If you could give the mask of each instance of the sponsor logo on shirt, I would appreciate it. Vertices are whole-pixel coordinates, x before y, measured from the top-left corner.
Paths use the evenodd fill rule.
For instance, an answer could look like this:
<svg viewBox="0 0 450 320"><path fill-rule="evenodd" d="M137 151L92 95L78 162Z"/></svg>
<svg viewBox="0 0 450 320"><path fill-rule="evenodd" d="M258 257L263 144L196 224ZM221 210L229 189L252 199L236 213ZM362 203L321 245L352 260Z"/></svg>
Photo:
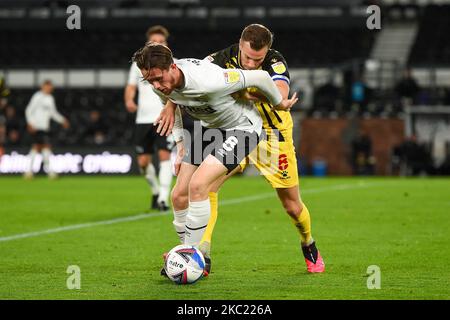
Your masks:
<svg viewBox="0 0 450 320"><path fill-rule="evenodd" d="M286 72L286 67L283 62L279 61L271 65L275 73L280 74L284 74L282 73Z"/></svg>
<svg viewBox="0 0 450 320"><path fill-rule="evenodd" d="M240 81L240 72L238 71L234 71L228 71L224 72L225 82L228 83L235 83Z"/></svg>
<svg viewBox="0 0 450 320"><path fill-rule="evenodd" d="M192 106L182 106L180 107L185 108L188 113L195 114L209 114L217 112L212 107L208 106L202 106L198 107Z"/></svg>

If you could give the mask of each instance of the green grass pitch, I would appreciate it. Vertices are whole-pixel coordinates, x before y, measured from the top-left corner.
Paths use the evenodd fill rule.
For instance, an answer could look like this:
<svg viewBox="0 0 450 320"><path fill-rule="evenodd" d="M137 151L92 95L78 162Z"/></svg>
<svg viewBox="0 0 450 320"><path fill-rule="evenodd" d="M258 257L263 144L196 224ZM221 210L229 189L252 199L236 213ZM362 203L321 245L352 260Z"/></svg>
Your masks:
<svg viewBox="0 0 450 320"><path fill-rule="evenodd" d="M162 265L161 255L177 244L177 238L172 226L172 214L142 216L148 206L149 192L145 180L139 177L64 177L53 182L43 177L28 182L16 177L0 177L0 299L450 299L450 179L354 178L301 179L303 198L311 213L314 236L326 263L326 273L309 275L300 251L297 233L270 186L260 177L236 177L227 182L220 193L219 217L213 239L212 274L193 285L178 286L158 274ZM75 264L81 269L81 290L69 290L66 285L67 267ZM371 265L379 266L381 273L381 288L369 290L367 268ZM134 221L116 219L136 216Z"/></svg>

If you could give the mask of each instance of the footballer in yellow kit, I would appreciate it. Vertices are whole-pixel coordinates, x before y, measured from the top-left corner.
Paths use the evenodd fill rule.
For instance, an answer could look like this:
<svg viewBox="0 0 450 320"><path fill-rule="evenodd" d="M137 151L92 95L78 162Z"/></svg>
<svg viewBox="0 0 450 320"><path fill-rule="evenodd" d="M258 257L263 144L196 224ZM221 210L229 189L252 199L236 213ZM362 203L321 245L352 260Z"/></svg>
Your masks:
<svg viewBox="0 0 450 320"><path fill-rule="evenodd" d="M292 136L293 124L290 112L275 110L256 89L250 88L234 97L251 100L258 109L263 121L263 126L268 139L259 143L257 149L241 165L242 169L250 162L260 171L275 190L286 212L291 218L300 235L301 247L308 271L312 273L324 272L325 264L311 234L311 228L310 215L308 209L300 197L297 164L294 145ZM273 36L269 29L259 24L253 24L246 27L243 31L239 42L227 48L209 55L207 59L223 68L234 68L250 70L260 69L267 71L277 86L283 98L288 97L290 79L287 64L282 54L271 48ZM210 272L211 265L210 252L211 239L218 213L218 191L221 186L214 186L209 194L211 206L211 216L199 247L208 260L206 274Z"/></svg>
<svg viewBox="0 0 450 320"><path fill-rule="evenodd" d="M274 111L269 103L260 101L254 102L263 120L263 127L267 135L267 140L260 143L257 150L248 157L247 161L240 164L243 170L248 163L252 163L264 176L272 186L274 188L284 188L298 186L298 178L297 163L292 135L293 123L291 115L289 111ZM267 71L274 81L279 80L285 81L288 85L290 80L286 62L282 55L277 51L273 49L269 49L264 61L258 68ZM226 68L235 68L244 69L240 63L241 59L240 55L239 44L235 44L223 50L210 55L208 59L212 62ZM267 154L269 158L276 161L260 161L256 155ZM257 96L258 92L254 89L248 89L249 93Z"/></svg>

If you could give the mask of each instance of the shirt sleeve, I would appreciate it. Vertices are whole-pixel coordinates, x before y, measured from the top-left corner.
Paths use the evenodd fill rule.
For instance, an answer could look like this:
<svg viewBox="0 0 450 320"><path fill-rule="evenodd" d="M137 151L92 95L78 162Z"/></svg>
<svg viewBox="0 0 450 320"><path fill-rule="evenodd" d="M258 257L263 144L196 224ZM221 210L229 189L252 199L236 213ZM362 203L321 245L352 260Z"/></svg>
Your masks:
<svg viewBox="0 0 450 320"><path fill-rule="evenodd" d="M130 85L138 85L139 81L142 81L142 76L141 72L137 66L135 62L133 62L130 68L128 80L127 84Z"/></svg>
<svg viewBox="0 0 450 320"><path fill-rule="evenodd" d="M267 72L263 70L241 70L245 78L245 88L251 87L255 87L259 89L266 97L273 106L280 104L282 100L281 94L278 88L275 84L273 80Z"/></svg>
<svg viewBox="0 0 450 320"><path fill-rule="evenodd" d="M251 70L229 69L220 69L220 73L217 76L217 82L210 84L210 93L219 93L224 95L228 95L249 87L256 87L266 96L272 105L277 105L282 102L282 97L278 89L268 73L263 70Z"/></svg>
<svg viewBox="0 0 450 320"><path fill-rule="evenodd" d="M268 72L273 81L281 80L286 82L290 85L290 77L286 61L282 55L278 51L274 51L267 57L265 62L262 67L262 69Z"/></svg>

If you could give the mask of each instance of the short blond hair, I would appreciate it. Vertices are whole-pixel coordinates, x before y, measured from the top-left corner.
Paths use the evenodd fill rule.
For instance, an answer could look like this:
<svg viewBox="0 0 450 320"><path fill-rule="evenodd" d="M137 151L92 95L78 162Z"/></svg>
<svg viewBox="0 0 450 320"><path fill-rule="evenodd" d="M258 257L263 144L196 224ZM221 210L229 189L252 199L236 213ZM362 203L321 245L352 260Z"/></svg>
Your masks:
<svg viewBox="0 0 450 320"><path fill-rule="evenodd" d="M273 39L273 35L269 29L263 25L259 24L252 24L245 27L241 35L241 40L250 42L250 47L255 50L259 50L267 46L269 49L272 45Z"/></svg>

